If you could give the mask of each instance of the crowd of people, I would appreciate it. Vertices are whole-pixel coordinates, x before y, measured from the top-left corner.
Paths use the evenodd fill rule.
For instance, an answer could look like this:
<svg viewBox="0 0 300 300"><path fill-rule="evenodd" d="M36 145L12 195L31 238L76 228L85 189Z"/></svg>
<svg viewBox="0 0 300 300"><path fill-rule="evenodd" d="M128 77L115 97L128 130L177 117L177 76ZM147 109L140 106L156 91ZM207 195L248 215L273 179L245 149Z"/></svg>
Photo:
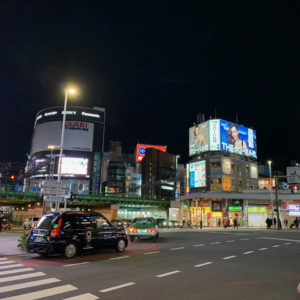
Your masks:
<svg viewBox="0 0 300 300"><path fill-rule="evenodd" d="M275 217L272 221L272 218L267 217L266 221L267 227L267 229L270 229L273 224L275 228L276 226L276 224L281 230L282 228L282 226L280 218L278 220L278 224L277 224L277 220ZM287 218L286 220L285 218L284 223L285 229L288 229L288 226L290 229L294 228L298 229L299 227L299 218L296 217L293 222L292 221L289 227L288 222Z"/></svg>

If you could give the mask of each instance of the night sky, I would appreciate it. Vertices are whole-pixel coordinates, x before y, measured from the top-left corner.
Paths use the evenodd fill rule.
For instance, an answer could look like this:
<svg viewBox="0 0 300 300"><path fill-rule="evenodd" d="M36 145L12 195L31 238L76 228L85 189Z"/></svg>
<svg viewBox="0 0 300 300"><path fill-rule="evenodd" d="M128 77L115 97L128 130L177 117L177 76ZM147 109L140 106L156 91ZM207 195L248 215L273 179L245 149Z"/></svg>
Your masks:
<svg viewBox="0 0 300 300"><path fill-rule="evenodd" d="M262 162L271 158L277 168L282 168L292 160L300 160L299 108L299 91L296 87L296 70L300 67L296 55L296 10L285 1L278 7L276 2L252 1L130 1L29 1L1 0L0 5L0 113L1 135L0 161L25 162L30 146L36 112L42 108L64 104L63 86L70 81L80 86L80 95L69 101L70 105L88 107L99 106L107 108L106 151L110 140L122 140L124 152L133 152L136 142L167 145L170 153L182 155L181 162L188 161L188 129L196 119L197 113L204 112L207 119L215 116L230 121L235 121L237 113L240 124L254 128L257 132L258 159Z"/></svg>

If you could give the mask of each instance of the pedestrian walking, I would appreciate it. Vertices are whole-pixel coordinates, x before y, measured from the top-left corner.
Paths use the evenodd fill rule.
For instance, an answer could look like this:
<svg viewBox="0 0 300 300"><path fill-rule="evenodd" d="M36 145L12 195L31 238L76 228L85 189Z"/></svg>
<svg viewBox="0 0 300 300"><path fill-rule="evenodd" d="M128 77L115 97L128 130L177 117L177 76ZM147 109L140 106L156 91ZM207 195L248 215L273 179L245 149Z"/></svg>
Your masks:
<svg viewBox="0 0 300 300"><path fill-rule="evenodd" d="M223 222L224 230L227 226L227 219L225 218L224 217Z"/></svg>
<svg viewBox="0 0 300 300"><path fill-rule="evenodd" d="M201 230L203 225L202 220L200 220L200 228Z"/></svg>
<svg viewBox="0 0 300 300"><path fill-rule="evenodd" d="M221 224L221 220L222 219L218 218L218 225L220 228Z"/></svg>
<svg viewBox="0 0 300 300"><path fill-rule="evenodd" d="M268 230L270 227L270 220L268 216L266 220L267 228Z"/></svg>
<svg viewBox="0 0 300 300"><path fill-rule="evenodd" d="M282 224L280 218L278 220L278 229L282 229Z"/></svg>
<svg viewBox="0 0 300 300"><path fill-rule="evenodd" d="M287 218L285 218L284 223L286 229L288 229L288 222Z"/></svg>
<svg viewBox="0 0 300 300"><path fill-rule="evenodd" d="M238 225L237 218L235 218L233 219L234 229L237 228L238 230Z"/></svg>
<svg viewBox="0 0 300 300"><path fill-rule="evenodd" d="M299 220L296 216L295 221L295 226L297 230L299 226Z"/></svg>
<svg viewBox="0 0 300 300"><path fill-rule="evenodd" d="M276 227L276 224L277 222L276 218L274 218L274 227Z"/></svg>
<svg viewBox="0 0 300 300"><path fill-rule="evenodd" d="M2 218L0 216L0 233L2 230Z"/></svg>

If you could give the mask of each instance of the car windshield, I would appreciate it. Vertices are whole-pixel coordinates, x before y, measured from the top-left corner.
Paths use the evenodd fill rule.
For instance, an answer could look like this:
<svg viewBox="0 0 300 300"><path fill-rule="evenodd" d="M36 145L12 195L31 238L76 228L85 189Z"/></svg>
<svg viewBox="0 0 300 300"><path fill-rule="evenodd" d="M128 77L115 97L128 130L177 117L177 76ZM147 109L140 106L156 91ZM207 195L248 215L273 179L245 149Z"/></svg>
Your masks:
<svg viewBox="0 0 300 300"><path fill-rule="evenodd" d="M58 215L54 215L50 214L52 215L46 215L42 216L37 225L37 228L40 229L49 229L53 228L53 226L56 222L59 216Z"/></svg>
<svg viewBox="0 0 300 300"><path fill-rule="evenodd" d="M132 224L141 225L150 225L155 224L154 220L150 218L146 218L142 219L135 219Z"/></svg>

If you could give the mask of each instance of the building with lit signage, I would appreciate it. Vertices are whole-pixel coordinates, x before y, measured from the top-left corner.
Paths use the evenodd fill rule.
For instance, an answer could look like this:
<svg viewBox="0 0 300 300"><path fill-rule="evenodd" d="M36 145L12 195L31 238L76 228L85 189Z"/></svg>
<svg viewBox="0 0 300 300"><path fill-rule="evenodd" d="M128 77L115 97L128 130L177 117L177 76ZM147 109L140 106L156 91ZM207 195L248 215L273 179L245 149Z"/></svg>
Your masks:
<svg viewBox="0 0 300 300"><path fill-rule="evenodd" d="M89 193L98 194L100 189L100 178L101 162L103 150L105 115L105 109L97 107L92 108L74 107L69 106L66 112L66 120L62 162L61 171L61 180L68 184L70 191L77 194L87 194ZM63 107L52 107L38 111L35 121L30 153L26 168L25 190L29 191L40 186L42 181L46 179L51 179L56 180L58 176L58 164L62 131Z"/></svg>

